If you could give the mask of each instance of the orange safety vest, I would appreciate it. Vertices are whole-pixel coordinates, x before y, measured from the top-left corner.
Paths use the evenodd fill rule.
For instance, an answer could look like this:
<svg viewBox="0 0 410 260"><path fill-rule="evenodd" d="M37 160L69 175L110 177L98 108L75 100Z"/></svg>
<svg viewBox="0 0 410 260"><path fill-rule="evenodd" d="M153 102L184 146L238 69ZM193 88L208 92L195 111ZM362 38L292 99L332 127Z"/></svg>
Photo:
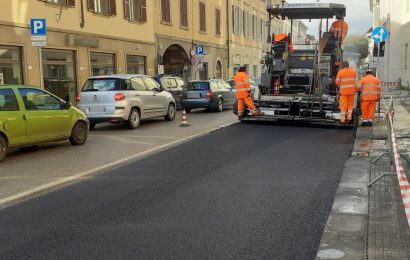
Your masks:
<svg viewBox="0 0 410 260"><path fill-rule="evenodd" d="M246 72L237 72L237 73L234 78L235 87L236 91L236 95L238 99L245 98L247 98L248 97L250 92L251 92L251 87L249 82L249 78Z"/></svg>
<svg viewBox="0 0 410 260"><path fill-rule="evenodd" d="M338 39L338 35L339 36L341 32L342 34L342 42L343 42L345 38L348 31L348 25L345 21L338 19L338 20L333 22L330 29L329 28L329 32L332 32Z"/></svg>
<svg viewBox="0 0 410 260"><path fill-rule="evenodd" d="M274 41L275 43L283 41L287 41L288 43L289 50L292 54L293 52L293 45L291 41L291 40L288 39L288 34L276 34L274 38Z"/></svg>
<svg viewBox="0 0 410 260"><path fill-rule="evenodd" d="M354 95L356 91L356 71L347 67L342 69L338 72L335 82L339 87L339 91L340 95Z"/></svg>
<svg viewBox="0 0 410 260"><path fill-rule="evenodd" d="M361 96L362 100L377 100L380 98L381 94L381 84L380 80L376 77L370 74L368 74L360 80L357 84L357 90L361 91L362 95Z"/></svg>

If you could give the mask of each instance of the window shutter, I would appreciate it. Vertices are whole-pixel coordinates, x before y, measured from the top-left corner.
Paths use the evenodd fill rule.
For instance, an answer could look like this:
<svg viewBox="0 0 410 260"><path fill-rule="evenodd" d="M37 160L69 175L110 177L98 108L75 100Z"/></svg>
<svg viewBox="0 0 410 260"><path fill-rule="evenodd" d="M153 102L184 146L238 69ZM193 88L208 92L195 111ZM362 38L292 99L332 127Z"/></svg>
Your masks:
<svg viewBox="0 0 410 260"><path fill-rule="evenodd" d="M116 15L116 0L109 0L109 14L112 15Z"/></svg>
<svg viewBox="0 0 410 260"><path fill-rule="evenodd" d="M94 0L88 0L88 10L94 12L95 12L95 5Z"/></svg>
<svg viewBox="0 0 410 260"><path fill-rule="evenodd" d="M143 22L147 22L147 15L146 4L146 0L140 0L140 4L141 16L140 21Z"/></svg>
<svg viewBox="0 0 410 260"><path fill-rule="evenodd" d="M206 25L205 8L205 3L201 2L199 3L200 11L200 31L201 31L205 32L206 30Z"/></svg>
<svg viewBox="0 0 410 260"><path fill-rule="evenodd" d="M181 19L180 23L182 23L179 25L187 27L188 25L188 18L187 9L188 11L187 4L187 0L180 0L180 15Z"/></svg>
<svg viewBox="0 0 410 260"><path fill-rule="evenodd" d="M220 17L221 19L220 14L220 9L215 9L215 19L216 17L215 21L216 29L215 27L216 31L216 35L221 35L221 24Z"/></svg>
<svg viewBox="0 0 410 260"><path fill-rule="evenodd" d="M125 19L129 20L130 18L130 1L132 0L124 0L124 19Z"/></svg>
<svg viewBox="0 0 410 260"><path fill-rule="evenodd" d="M67 0L67 6L71 7L75 7L75 0Z"/></svg>
<svg viewBox="0 0 410 260"><path fill-rule="evenodd" d="M169 0L161 0L161 7L162 21L165 22L171 22L170 15L170 5Z"/></svg>

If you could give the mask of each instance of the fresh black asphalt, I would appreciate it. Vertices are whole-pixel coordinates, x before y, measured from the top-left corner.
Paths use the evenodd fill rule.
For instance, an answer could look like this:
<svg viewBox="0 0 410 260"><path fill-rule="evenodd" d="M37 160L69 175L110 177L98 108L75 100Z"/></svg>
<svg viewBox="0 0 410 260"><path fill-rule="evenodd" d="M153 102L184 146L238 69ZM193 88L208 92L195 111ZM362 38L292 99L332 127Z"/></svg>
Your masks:
<svg viewBox="0 0 410 260"><path fill-rule="evenodd" d="M10 207L0 210L0 259L315 259L321 235L330 210L343 167L351 152L354 138L353 131L291 126L237 124L160 153L73 185L43 195Z"/></svg>

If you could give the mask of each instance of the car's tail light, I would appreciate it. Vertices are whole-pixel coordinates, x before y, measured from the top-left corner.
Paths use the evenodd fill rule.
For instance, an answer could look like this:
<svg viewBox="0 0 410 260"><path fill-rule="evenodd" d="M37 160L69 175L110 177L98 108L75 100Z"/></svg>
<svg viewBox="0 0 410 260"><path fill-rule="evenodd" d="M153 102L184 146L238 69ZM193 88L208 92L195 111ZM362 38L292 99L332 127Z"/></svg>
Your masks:
<svg viewBox="0 0 410 260"><path fill-rule="evenodd" d="M213 92L209 91L207 93L207 97L210 98L214 97L213 96Z"/></svg>
<svg viewBox="0 0 410 260"><path fill-rule="evenodd" d="M76 98L76 102L79 103L80 101L80 95L77 95Z"/></svg>
<svg viewBox="0 0 410 260"><path fill-rule="evenodd" d="M115 94L114 98L116 101L120 101L125 99L127 97L122 93L119 93Z"/></svg>

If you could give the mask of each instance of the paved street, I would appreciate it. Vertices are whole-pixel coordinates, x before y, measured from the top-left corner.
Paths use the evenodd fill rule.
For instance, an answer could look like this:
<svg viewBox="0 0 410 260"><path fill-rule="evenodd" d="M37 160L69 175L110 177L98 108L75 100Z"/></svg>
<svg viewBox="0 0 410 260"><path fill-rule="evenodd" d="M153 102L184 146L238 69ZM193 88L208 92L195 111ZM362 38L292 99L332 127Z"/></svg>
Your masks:
<svg viewBox="0 0 410 260"><path fill-rule="evenodd" d="M9 207L0 211L0 259L85 259L306 259L314 259L345 161L349 158L354 139L353 132L344 130L266 125L237 124L94 177ZM73 151L79 157L84 156L84 152ZM106 153L113 154L121 152L112 149ZM91 133L111 131L106 128ZM99 153L99 148L90 148L89 149ZM129 130L118 130L122 133Z"/></svg>
<svg viewBox="0 0 410 260"><path fill-rule="evenodd" d="M108 165L118 163L127 158L131 160L140 154L194 135L202 133L226 124L238 122L230 108L221 113L207 112L198 108L188 115L188 121L192 126L184 128L180 127L180 110L174 122L168 122L161 118L144 122L139 129L131 130L123 125L102 124L97 126L94 131L90 131L87 143L82 146L73 146L67 141L43 144L34 149L17 149L10 152L6 159L1 163L0 172L0 209L3 201L26 192L30 192L44 185L58 183L68 178L75 178L83 173L92 172L96 169L103 168Z"/></svg>

